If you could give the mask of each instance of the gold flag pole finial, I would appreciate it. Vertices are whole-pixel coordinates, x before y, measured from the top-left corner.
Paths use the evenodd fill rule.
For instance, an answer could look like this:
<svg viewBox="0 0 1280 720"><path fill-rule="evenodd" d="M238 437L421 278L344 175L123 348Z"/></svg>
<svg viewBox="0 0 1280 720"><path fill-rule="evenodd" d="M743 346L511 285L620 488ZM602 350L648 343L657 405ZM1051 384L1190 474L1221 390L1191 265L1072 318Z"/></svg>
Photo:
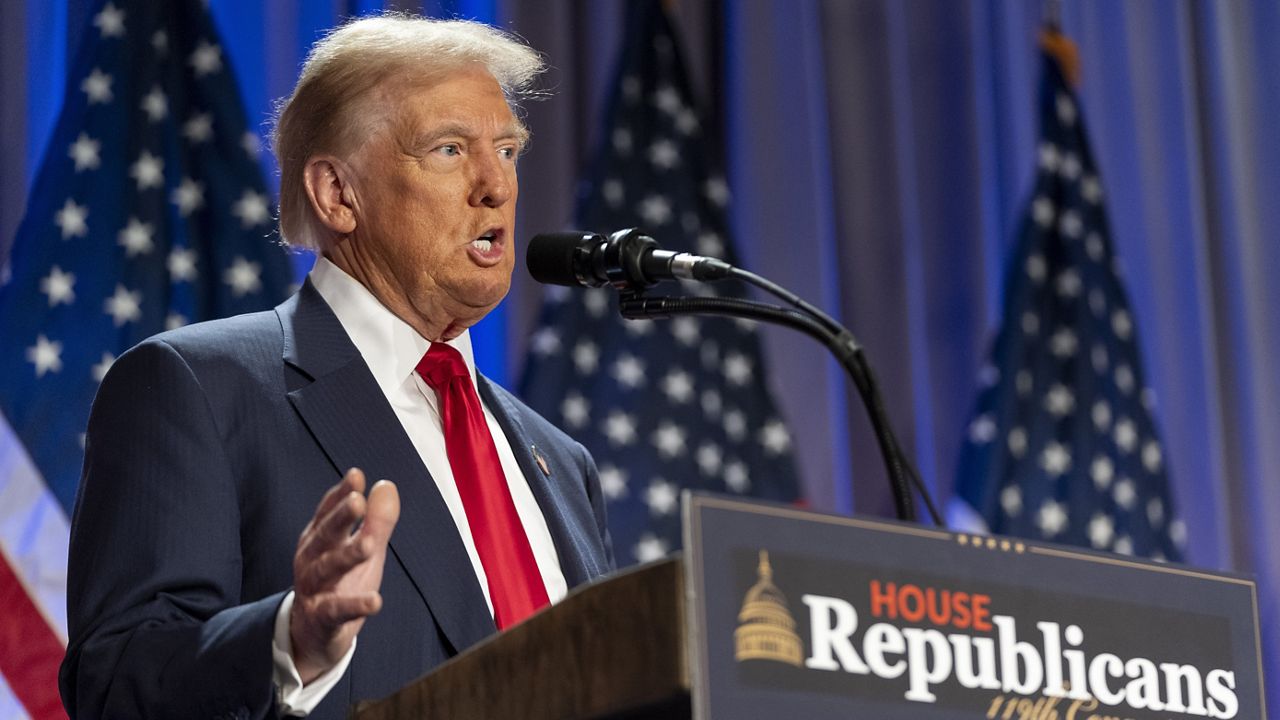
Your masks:
<svg viewBox="0 0 1280 720"><path fill-rule="evenodd" d="M1079 87L1080 79L1080 61L1078 47L1061 31L1061 0L1045 0L1044 26L1039 37L1040 48L1056 61L1067 81L1073 89Z"/></svg>

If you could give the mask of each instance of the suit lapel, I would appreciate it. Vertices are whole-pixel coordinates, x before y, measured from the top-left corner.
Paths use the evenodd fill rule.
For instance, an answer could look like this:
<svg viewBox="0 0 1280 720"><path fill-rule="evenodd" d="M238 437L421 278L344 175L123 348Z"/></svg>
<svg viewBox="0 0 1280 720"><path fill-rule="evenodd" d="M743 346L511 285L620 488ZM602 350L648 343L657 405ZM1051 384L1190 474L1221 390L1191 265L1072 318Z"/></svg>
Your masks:
<svg viewBox="0 0 1280 720"><path fill-rule="evenodd" d="M574 541L572 525L565 513L571 504L563 495L564 489L543 470L534 452L546 453L547 449L537 450L521 421L517 408L483 376L478 376L478 388L480 396L501 427L511 446L521 470L529 485L546 521L568 586L572 588L592 578L580 543Z"/></svg>
<svg viewBox="0 0 1280 720"><path fill-rule="evenodd" d="M308 280L300 292L277 310L285 332L284 360L311 379L288 392L291 402L338 472L359 466L371 481L387 478L396 482L401 500L401 516L390 542L391 551L429 606L431 613L456 651L467 648L494 632L495 628L469 558L451 516L432 478L361 356L334 315Z"/></svg>

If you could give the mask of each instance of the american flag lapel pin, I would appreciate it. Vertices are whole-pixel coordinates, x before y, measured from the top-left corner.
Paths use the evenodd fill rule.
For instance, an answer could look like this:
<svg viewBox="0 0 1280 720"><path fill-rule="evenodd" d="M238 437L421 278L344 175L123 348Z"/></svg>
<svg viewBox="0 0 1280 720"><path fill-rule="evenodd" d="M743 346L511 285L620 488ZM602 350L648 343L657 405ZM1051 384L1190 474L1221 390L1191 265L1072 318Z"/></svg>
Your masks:
<svg viewBox="0 0 1280 720"><path fill-rule="evenodd" d="M549 478L551 474L549 467L545 459L535 445L531 445L531 450L537 465L544 475Z"/></svg>

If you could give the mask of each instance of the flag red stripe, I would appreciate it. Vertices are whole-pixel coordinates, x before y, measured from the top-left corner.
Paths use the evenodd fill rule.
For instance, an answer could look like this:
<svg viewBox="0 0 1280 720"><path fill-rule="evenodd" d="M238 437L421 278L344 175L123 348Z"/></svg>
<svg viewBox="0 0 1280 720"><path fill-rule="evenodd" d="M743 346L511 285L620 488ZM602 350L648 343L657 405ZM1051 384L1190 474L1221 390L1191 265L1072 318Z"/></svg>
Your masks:
<svg viewBox="0 0 1280 720"><path fill-rule="evenodd" d="M26 709L32 720L67 720L58 695L57 674L65 649L13 571L4 555L0 553L0 625L0 671L5 677L10 689Z"/></svg>

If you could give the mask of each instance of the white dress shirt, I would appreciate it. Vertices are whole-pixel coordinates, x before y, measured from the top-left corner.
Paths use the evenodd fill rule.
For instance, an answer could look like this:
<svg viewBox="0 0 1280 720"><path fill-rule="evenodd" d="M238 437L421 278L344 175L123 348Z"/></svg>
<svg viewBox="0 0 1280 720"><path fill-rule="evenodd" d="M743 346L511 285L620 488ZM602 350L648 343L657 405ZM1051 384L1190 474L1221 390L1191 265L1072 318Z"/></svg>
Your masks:
<svg viewBox="0 0 1280 720"><path fill-rule="evenodd" d="M363 358L432 477L458 529L492 616L493 611L486 577L448 459L437 396L414 369L432 343L384 307L368 289L324 257L319 257L309 276L313 285L330 307ZM550 601L555 604L566 595L567 587L547 523L518 464L511 445L487 405L484 412L518 516L524 528ZM277 615L274 640L275 678L283 712L294 715L307 715L339 680L354 653L355 643L339 663L304 688L291 657L288 617L294 596L290 592ZM447 343L461 353L475 385L476 373L469 333L465 332Z"/></svg>

